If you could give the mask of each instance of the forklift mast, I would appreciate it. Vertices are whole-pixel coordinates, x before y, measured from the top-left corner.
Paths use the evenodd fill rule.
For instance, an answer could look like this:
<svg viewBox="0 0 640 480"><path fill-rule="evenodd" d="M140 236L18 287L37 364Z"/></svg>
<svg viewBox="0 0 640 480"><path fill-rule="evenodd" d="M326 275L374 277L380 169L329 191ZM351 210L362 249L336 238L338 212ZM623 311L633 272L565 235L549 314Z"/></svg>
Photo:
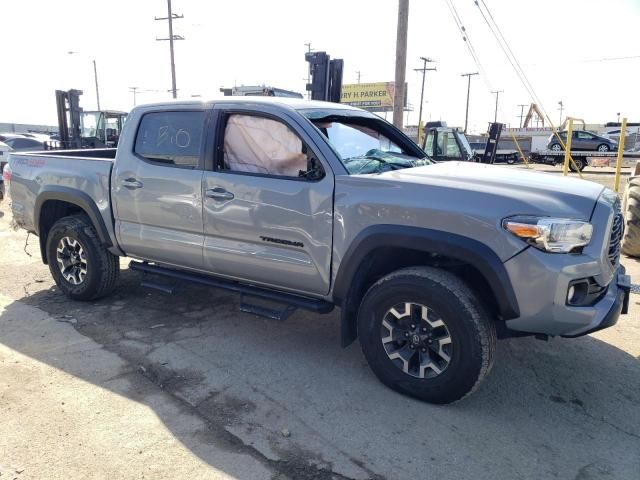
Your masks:
<svg viewBox="0 0 640 480"><path fill-rule="evenodd" d="M311 99L339 103L341 99L343 72L344 63L342 59L335 59L331 60L329 55L324 52L309 52L305 54L305 59L309 64L309 68L311 76L311 83L306 84L306 90L311 92Z"/></svg>
<svg viewBox="0 0 640 480"><path fill-rule="evenodd" d="M45 149L71 149L116 147L119 140L119 136L127 116L126 112L110 110L92 111L85 111L81 108L79 99L83 92L73 89L68 91L56 90L56 103L60 141L45 143Z"/></svg>
<svg viewBox="0 0 640 480"><path fill-rule="evenodd" d="M84 93L80 90L72 89L68 91L56 90L56 101L60 142L62 148L82 148L81 133L81 119L82 109L79 104L79 97Z"/></svg>
<svg viewBox="0 0 640 480"><path fill-rule="evenodd" d="M480 160L481 163L492 164L494 163L496 153L499 141L504 124L496 122L489 124L488 137L484 152Z"/></svg>

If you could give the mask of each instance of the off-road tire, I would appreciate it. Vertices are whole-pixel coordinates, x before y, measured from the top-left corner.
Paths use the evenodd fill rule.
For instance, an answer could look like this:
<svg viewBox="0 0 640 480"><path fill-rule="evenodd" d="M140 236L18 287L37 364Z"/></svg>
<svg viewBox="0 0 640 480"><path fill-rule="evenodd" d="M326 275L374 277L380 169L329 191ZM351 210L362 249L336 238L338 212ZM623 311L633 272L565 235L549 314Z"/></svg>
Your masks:
<svg viewBox="0 0 640 480"><path fill-rule="evenodd" d="M623 201L623 212L625 216L625 230L621 245L622 253L628 256L635 257L640 257L640 176L632 179L627 183Z"/></svg>
<svg viewBox="0 0 640 480"><path fill-rule="evenodd" d="M468 286L460 279L451 273L431 267L409 267L394 272L380 279L365 294L358 313L358 334L363 352L371 368L380 381L392 389L404 394L432 403L445 404L459 400L473 392L492 368L496 349L496 335L495 324L487 315L486 310ZM407 374L390 359L383 345L381 331L383 319L389 308L401 302L416 302L434 310L445 323L451 338L452 351L450 363L442 373L432 378L420 378Z"/></svg>
<svg viewBox="0 0 640 480"><path fill-rule="evenodd" d="M108 294L115 288L119 277L119 257L109 252L101 243L94 228L86 215L80 214L62 218L53 225L48 234L46 246L47 260L51 274L58 288L71 299L85 301L95 300ZM57 250L60 240L66 237L73 239L80 243L85 252L87 263L86 275L80 284L75 285L64 278L56 256Z"/></svg>

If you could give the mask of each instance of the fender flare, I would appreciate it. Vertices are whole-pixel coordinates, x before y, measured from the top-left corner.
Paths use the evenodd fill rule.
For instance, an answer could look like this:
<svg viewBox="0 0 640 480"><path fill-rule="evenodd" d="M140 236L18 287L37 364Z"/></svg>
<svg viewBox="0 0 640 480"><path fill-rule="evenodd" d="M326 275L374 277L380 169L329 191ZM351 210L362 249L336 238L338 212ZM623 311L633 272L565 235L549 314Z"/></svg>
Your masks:
<svg viewBox="0 0 640 480"><path fill-rule="evenodd" d="M98 208L94 200L86 193L80 190L68 187L51 185L44 188L37 196L34 209L34 227L35 233L39 236L42 259L46 264L46 239L40 233L40 218L42 206L49 200L53 200L62 201L76 206L83 210L89 218L97 233L100 242L107 247L111 247L112 243L106 226Z"/></svg>
<svg viewBox="0 0 640 480"><path fill-rule="evenodd" d="M344 348L357 338L356 314L361 299L357 298L365 280L362 273L367 267L367 257L378 248L385 247L401 248L442 255L461 261L474 267L484 278L496 301L499 317L504 320L520 317L518 302L509 277L502 261L492 249L480 241L464 236L443 231L409 226L387 225L378 225L365 228L359 233L349 247L338 270L334 284L333 296L335 303L341 306L341 343Z"/></svg>

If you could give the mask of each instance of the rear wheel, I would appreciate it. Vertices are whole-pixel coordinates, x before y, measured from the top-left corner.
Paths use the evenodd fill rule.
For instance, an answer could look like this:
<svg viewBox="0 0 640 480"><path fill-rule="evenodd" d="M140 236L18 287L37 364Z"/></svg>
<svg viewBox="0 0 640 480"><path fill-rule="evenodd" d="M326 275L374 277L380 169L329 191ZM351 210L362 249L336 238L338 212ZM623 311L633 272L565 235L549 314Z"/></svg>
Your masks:
<svg viewBox="0 0 640 480"><path fill-rule="evenodd" d="M101 243L94 228L86 215L81 214L62 218L51 227L47 239L46 249L49 268L54 280L61 291L74 300L91 300L99 298L108 294L115 288L119 275L119 258L108 251Z"/></svg>
<svg viewBox="0 0 640 480"><path fill-rule="evenodd" d="M621 245L622 253L632 257L640 257L640 176L630 180L625 191L623 206L625 217L625 229Z"/></svg>
<svg viewBox="0 0 640 480"><path fill-rule="evenodd" d="M608 145L606 144L602 144L598 146L597 149L598 152L609 152L610 149Z"/></svg>
<svg viewBox="0 0 640 480"><path fill-rule="evenodd" d="M376 376L386 385L397 391L429 402L443 404L459 400L473 391L490 370L494 359L496 344L495 326L471 290L457 277L447 272L429 267L412 267L397 271L381 279L369 289L362 302L358 316L358 334L365 357Z"/></svg>
<svg viewBox="0 0 640 480"><path fill-rule="evenodd" d="M569 161L569 168L574 172L583 171L586 166L586 163L584 159L580 158L575 158L574 157L573 162Z"/></svg>

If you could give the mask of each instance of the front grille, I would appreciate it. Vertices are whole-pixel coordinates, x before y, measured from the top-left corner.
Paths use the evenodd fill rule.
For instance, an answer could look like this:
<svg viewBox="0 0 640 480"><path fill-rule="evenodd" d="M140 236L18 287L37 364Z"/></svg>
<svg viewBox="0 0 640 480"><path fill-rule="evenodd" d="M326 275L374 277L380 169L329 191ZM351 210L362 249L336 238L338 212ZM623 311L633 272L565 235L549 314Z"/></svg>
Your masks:
<svg viewBox="0 0 640 480"><path fill-rule="evenodd" d="M621 212L619 199L614 203L614 217L610 236L608 252L608 258L612 266L617 267L620 256L620 246L624 231L624 217Z"/></svg>

